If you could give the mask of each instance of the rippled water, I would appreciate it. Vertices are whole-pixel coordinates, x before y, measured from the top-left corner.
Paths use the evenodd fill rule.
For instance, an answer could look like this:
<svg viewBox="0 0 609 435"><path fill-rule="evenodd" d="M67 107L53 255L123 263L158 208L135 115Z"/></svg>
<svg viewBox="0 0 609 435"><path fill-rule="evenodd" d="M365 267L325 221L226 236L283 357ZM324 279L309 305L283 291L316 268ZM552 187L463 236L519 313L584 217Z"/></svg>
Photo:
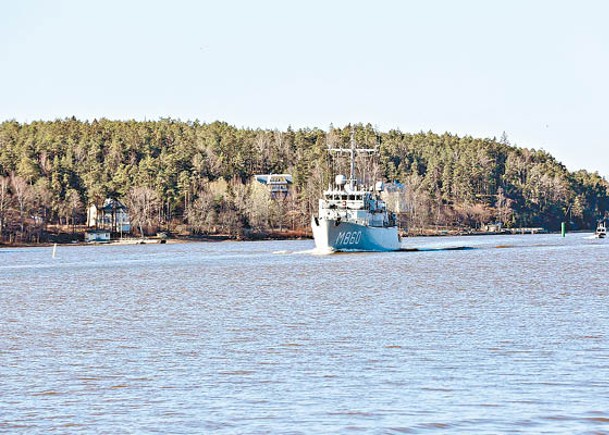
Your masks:
<svg viewBox="0 0 609 435"><path fill-rule="evenodd" d="M588 235L570 234L564 239L557 235L407 239L408 246L428 249L418 252L312 255L313 241L235 242L132 246L59 247L53 260L50 248L0 249L0 432L46 433L50 432L269 433L400 433L609 432L609 241L589 239ZM459 245L475 250L438 250Z"/></svg>

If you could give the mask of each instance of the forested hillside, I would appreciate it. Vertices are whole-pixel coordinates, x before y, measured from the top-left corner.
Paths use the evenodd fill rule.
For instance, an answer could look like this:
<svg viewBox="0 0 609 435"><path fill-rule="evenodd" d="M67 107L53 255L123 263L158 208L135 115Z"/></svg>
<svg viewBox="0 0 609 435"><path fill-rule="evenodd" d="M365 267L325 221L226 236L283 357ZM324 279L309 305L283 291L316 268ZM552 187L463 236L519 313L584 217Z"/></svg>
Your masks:
<svg viewBox="0 0 609 435"><path fill-rule="evenodd" d="M223 122L203 123L162 119L158 121L113 121L104 119L86 122L73 119L21 124L10 120L0 124L0 222L3 238L14 240L16 234L25 241L38 238L48 224L78 224L84 222L86 205L101 205L106 197L116 197L128 205L134 226L146 232L181 230L196 233L253 234L280 228L306 228L321 192L329 183L333 169L344 169L345 161L330 161L326 147L348 144L351 128L266 130L237 128ZM555 231L565 219L572 228L590 228L609 211L609 183L598 174L581 171L571 173L548 153L511 146L505 137L499 140L429 133L377 132L369 125L355 125L355 137L359 145L377 147L381 153L375 161L361 162L366 175L402 183L406 188L400 193L408 207L402 219L411 231L432 226L476 227L485 222L500 220L507 226L542 226ZM293 196L284 201L273 201L252 186L252 174L289 172L294 176Z"/></svg>

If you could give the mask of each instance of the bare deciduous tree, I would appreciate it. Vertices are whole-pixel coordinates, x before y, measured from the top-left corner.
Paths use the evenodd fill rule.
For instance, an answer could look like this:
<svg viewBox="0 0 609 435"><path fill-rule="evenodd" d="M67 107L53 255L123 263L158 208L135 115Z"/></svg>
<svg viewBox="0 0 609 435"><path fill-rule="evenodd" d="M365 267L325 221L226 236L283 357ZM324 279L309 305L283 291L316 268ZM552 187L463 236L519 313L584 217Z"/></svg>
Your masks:
<svg viewBox="0 0 609 435"><path fill-rule="evenodd" d="M160 201L156 192L152 189L148 187L134 187L129 190L127 197L127 205L129 212L132 225L138 228L142 237L153 230L156 230L156 220L160 207Z"/></svg>
<svg viewBox="0 0 609 435"><path fill-rule="evenodd" d="M507 224L512 217L513 213L512 205L513 201L505 195L504 189L500 187L497 191L496 198L495 208L496 208L497 217L503 224Z"/></svg>
<svg viewBox="0 0 609 435"><path fill-rule="evenodd" d="M24 230L25 220L32 197L32 187L25 179L12 173L10 177L12 186L13 196L18 208L20 228L22 233Z"/></svg>
<svg viewBox="0 0 609 435"><path fill-rule="evenodd" d="M11 197L9 191L10 181L9 177L0 176L0 239L1 241L4 228L6 224L5 217L6 213L7 213Z"/></svg>
<svg viewBox="0 0 609 435"><path fill-rule="evenodd" d="M271 199L267 188L259 183L254 183L251 188L251 193L248 199L248 206L247 206L249 222L253 230L257 232L262 233L268 229L270 208Z"/></svg>
<svg viewBox="0 0 609 435"><path fill-rule="evenodd" d="M202 189L198 192L197 197L194 201L189 204L189 207L186 212L188 221L191 228L194 233L209 232L217 220L217 214L214 205L214 195L210 192Z"/></svg>
<svg viewBox="0 0 609 435"><path fill-rule="evenodd" d="M65 214L66 222L71 218L72 228L72 232L74 232L76 216L81 213L84 209L80 196L75 189L69 189L66 194L65 201L65 206L64 210Z"/></svg>

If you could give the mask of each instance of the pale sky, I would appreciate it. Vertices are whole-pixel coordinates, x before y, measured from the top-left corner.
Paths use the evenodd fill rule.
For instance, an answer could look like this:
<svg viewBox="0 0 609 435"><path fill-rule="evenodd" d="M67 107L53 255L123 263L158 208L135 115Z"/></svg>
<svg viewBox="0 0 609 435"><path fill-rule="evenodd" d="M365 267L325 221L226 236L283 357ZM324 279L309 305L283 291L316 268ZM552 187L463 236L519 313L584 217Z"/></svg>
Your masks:
<svg viewBox="0 0 609 435"><path fill-rule="evenodd" d="M286 128L342 126L352 122L370 123L384 132L395 127L405 132L429 131L499 138L504 130L513 145L547 150L571 170L583 168L609 178L609 153L607 131L609 92L609 1L433 1L352 1L229 1L4 0L0 2L0 120L15 119L21 122L62 118L156 119L164 117L211 122L218 119L240 127Z"/></svg>

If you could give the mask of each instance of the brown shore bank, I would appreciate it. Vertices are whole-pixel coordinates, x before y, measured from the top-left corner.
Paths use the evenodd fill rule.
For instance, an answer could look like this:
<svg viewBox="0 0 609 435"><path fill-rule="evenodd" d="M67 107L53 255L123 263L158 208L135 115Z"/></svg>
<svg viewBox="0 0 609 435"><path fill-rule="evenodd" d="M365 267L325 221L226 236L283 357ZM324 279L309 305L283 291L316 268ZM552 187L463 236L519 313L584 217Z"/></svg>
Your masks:
<svg viewBox="0 0 609 435"><path fill-rule="evenodd" d="M279 240L289 240L310 239L311 235L305 231L285 230L287 231L276 231L264 233L251 233L242 235L220 234L181 234L159 233L159 235L139 237L131 235L127 236L113 235L110 241L96 242L86 242L84 239L84 231L80 231L72 233L57 232L59 233L50 232L43 234L44 238L39 241L33 242L29 242L17 240L11 241L0 241L0 248L43 247L49 247L55 245L85 246L94 245L113 245L158 244L173 244L178 243L201 242L244 241Z"/></svg>

